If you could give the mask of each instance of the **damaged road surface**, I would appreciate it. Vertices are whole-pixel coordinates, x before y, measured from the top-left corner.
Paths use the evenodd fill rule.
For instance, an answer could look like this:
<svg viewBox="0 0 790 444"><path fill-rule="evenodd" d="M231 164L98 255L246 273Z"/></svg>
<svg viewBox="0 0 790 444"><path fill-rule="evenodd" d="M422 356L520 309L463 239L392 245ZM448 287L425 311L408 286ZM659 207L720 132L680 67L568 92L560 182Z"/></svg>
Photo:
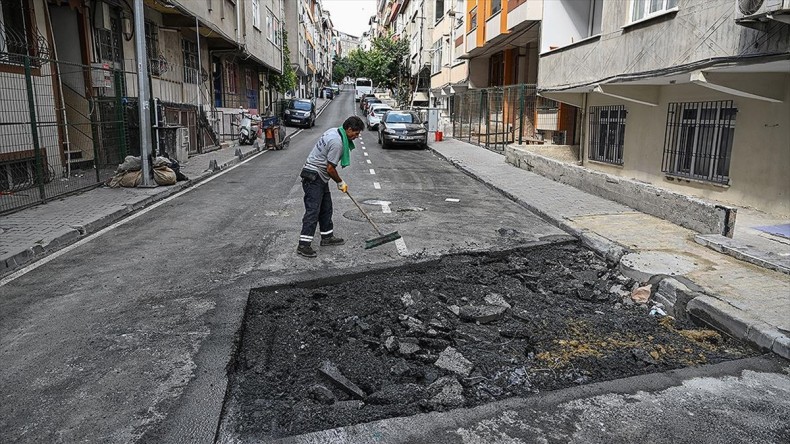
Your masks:
<svg viewBox="0 0 790 444"><path fill-rule="evenodd" d="M434 261L366 273L253 290L250 295L235 361L231 367L230 382L220 433L245 442L274 439L391 418L480 406L497 401L624 378L757 356L758 352L718 332L668 317L650 315L650 306L632 303L629 292L640 284L627 278L590 251L574 242L536 245L504 252L450 255Z"/></svg>

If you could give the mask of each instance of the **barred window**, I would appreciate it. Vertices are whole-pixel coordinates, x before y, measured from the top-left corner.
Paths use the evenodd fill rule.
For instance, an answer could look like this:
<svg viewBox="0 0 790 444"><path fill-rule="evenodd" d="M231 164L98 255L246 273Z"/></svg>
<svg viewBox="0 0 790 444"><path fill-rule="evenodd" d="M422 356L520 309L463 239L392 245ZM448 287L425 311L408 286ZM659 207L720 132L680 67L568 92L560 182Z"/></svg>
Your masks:
<svg viewBox="0 0 790 444"><path fill-rule="evenodd" d="M729 173L737 110L731 101L716 101L714 102L698 102L670 103L668 107L667 124L665 136L662 171L670 175L717 183L729 183Z"/></svg>
<svg viewBox="0 0 790 444"><path fill-rule="evenodd" d="M151 76L159 76L162 72L159 57L158 30L158 26L150 22L145 22L145 31L146 51L148 59L148 65Z"/></svg>
<svg viewBox="0 0 790 444"><path fill-rule="evenodd" d="M196 43L182 38L182 45L184 64L184 83L199 83L199 74L197 46Z"/></svg>
<svg viewBox="0 0 790 444"><path fill-rule="evenodd" d="M111 15L110 20L110 29L96 29L97 44L100 59L105 62L113 62L122 66L123 62L123 55L121 31L121 23L117 17Z"/></svg>
<svg viewBox="0 0 790 444"><path fill-rule="evenodd" d="M624 143L627 111L623 105L617 106L598 106L590 107L590 144L588 156L590 160L618 165L623 165L623 159Z"/></svg>
<svg viewBox="0 0 790 444"><path fill-rule="evenodd" d="M33 28L30 22L31 12L27 1L22 1L8 2L4 1L0 3L0 62L17 63L22 63L22 59L21 55L36 56L33 35Z"/></svg>

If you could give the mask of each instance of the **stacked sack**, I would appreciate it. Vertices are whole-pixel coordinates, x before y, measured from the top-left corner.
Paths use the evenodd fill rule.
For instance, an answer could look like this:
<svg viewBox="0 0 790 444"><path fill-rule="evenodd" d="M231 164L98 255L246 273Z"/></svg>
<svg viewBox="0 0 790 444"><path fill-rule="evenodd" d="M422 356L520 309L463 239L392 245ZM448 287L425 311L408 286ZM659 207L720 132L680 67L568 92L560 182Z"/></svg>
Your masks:
<svg viewBox="0 0 790 444"><path fill-rule="evenodd" d="M115 174L108 182L107 185L112 188L123 187L138 187L142 182L141 160L139 156L127 156L123 163L119 164ZM171 164L170 160L164 157L156 157L153 162L153 173L154 181L159 185L172 185L176 183L177 179L176 172L170 168Z"/></svg>

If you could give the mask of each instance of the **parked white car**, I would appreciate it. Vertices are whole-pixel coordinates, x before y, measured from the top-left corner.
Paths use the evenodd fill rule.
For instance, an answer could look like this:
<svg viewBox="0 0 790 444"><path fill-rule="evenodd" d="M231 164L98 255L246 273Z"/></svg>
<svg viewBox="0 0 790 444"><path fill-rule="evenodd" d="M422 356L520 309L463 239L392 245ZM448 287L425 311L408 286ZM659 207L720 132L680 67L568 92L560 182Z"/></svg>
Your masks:
<svg viewBox="0 0 790 444"><path fill-rule="evenodd" d="M382 117L385 112L393 110L389 105L381 103L375 103L377 104L372 104L368 110L367 116L367 126L369 130L377 129Z"/></svg>

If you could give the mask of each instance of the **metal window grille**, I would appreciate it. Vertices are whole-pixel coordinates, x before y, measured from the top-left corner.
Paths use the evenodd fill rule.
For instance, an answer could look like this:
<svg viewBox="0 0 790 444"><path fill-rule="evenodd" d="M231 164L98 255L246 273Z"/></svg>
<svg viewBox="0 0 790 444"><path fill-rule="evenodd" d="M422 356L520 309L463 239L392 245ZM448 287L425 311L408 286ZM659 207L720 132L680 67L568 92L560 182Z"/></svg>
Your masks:
<svg viewBox="0 0 790 444"><path fill-rule="evenodd" d="M590 160L618 165L622 165L623 161L624 143L627 111L623 105L617 106L598 106L590 107L590 139L588 157Z"/></svg>
<svg viewBox="0 0 790 444"><path fill-rule="evenodd" d="M197 47L196 43L185 39L183 39L182 44L184 63L184 82L194 84L198 83L199 70L198 63Z"/></svg>
<svg viewBox="0 0 790 444"><path fill-rule="evenodd" d="M146 50L148 61L149 73L154 76L160 76L162 73L162 67L160 63L158 36L158 26L150 22L145 22L145 30Z"/></svg>
<svg viewBox="0 0 790 444"><path fill-rule="evenodd" d="M121 25L117 17L110 17L110 29L96 29L96 33L98 50L101 60L108 62L115 62L117 67L123 67L123 52L121 40Z"/></svg>
<svg viewBox="0 0 790 444"><path fill-rule="evenodd" d="M729 171L737 110L731 101L716 101L712 102L699 102L669 103L662 166L662 172L671 175L705 181L725 184L729 182Z"/></svg>

